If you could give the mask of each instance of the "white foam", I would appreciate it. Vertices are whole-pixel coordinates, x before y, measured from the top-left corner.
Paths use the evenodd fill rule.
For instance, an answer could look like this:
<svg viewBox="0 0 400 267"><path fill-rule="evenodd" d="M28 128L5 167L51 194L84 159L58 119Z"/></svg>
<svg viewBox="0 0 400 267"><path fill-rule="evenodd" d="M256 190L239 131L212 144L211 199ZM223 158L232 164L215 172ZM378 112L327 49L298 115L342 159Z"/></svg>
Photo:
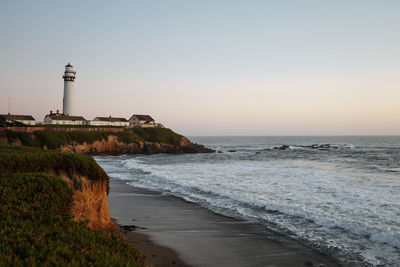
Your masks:
<svg viewBox="0 0 400 267"><path fill-rule="evenodd" d="M217 210L225 209L238 215L271 223L281 230L289 231L293 235L317 246L336 249L359 256L366 262L372 264L381 264L384 256L386 265L400 260L400 224L398 219L400 214L400 180L391 174L374 174L358 169L351 168L335 163L300 160L259 161L231 160L216 162L199 159L199 155L190 155L171 157L164 155L155 156L121 159L119 163L113 162L113 166L119 165L126 170L125 179L131 179L131 185L166 191ZM107 172L111 171L111 177L122 178L124 174L115 174L113 167L102 165Z"/></svg>

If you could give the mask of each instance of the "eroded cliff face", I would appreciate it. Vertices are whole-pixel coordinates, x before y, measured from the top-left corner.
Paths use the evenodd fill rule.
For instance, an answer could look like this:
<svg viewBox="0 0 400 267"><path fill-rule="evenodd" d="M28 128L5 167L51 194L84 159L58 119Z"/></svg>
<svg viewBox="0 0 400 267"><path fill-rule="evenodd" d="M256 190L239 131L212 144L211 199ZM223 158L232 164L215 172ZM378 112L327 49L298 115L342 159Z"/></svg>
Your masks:
<svg viewBox="0 0 400 267"><path fill-rule="evenodd" d="M68 174L62 171L58 173L54 173L51 169L49 173L57 175L69 184L74 190L74 203L71 212L74 216L74 220L79 221L89 221L88 226L93 229L103 229L113 231L117 231L117 227L110 217L107 196L108 181L98 180L91 180L81 174L72 172Z"/></svg>
<svg viewBox="0 0 400 267"><path fill-rule="evenodd" d="M76 221L89 221L88 226L94 229L103 229L116 231L117 227L110 217L107 197L108 191L108 180L93 180L75 170L70 170L67 172L60 170L48 170L47 173L59 176L71 186L75 190L74 199L74 205L71 211ZM117 137L113 135L109 135L106 140L96 141L91 144L83 143L84 144L74 143L56 149L56 151L65 152L87 154L108 154L112 155L127 154L144 154L167 153L181 154L184 153L208 153L214 151L201 145L191 143L187 138L182 138L180 144L175 146L167 144L147 142L131 143L120 142Z"/></svg>
<svg viewBox="0 0 400 267"><path fill-rule="evenodd" d="M179 145L173 145L161 143L145 142L134 143L130 143L120 142L117 137L113 135L109 135L107 140L96 141L91 144L83 143L84 144L73 143L62 147L56 150L62 152L67 152L89 154L108 154L112 155L127 154L145 154L168 153L174 154L193 153L209 153L214 151L203 146L198 144L191 143L187 138L183 137Z"/></svg>

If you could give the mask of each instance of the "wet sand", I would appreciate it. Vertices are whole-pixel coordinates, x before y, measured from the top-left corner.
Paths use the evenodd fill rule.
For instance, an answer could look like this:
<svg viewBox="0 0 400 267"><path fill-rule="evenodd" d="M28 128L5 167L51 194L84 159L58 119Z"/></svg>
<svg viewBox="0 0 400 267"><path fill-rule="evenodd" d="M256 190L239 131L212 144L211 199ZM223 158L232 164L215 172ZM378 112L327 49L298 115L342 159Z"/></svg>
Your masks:
<svg viewBox="0 0 400 267"><path fill-rule="evenodd" d="M157 192L133 187L128 185L124 181L110 180L110 188L109 201L111 217L115 218L120 225L134 225L138 227L134 232L124 231L127 239L137 247L145 257L146 264L152 264L158 266L207 266L339 266L336 260L304 246L298 242L290 240L267 229L261 225L247 222L213 213L197 205L172 196L163 195Z"/></svg>
<svg viewBox="0 0 400 267"><path fill-rule="evenodd" d="M140 252L147 266L179 267L187 267L191 266L182 261L179 257L176 252L171 249L167 247L161 246L149 240L149 236L144 234L139 233L136 231L127 231L120 227L120 231L124 236L127 241L135 246Z"/></svg>

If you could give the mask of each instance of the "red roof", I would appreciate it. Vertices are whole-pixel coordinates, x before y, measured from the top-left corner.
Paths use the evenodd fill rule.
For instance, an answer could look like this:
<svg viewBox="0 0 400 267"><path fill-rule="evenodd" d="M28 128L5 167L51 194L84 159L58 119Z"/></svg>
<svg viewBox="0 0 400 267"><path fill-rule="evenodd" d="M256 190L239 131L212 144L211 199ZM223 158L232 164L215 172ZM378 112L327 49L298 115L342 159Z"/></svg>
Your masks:
<svg viewBox="0 0 400 267"><path fill-rule="evenodd" d="M80 116L72 116L60 114L48 114L50 115L46 115L46 117L49 117L54 120L62 120L79 121L86 121L86 119L84 117Z"/></svg>
<svg viewBox="0 0 400 267"><path fill-rule="evenodd" d="M111 117L96 117L95 120L96 118L101 121L117 122L129 122L124 118L119 118L113 117L109 116Z"/></svg>
<svg viewBox="0 0 400 267"><path fill-rule="evenodd" d="M135 114L131 117L135 117L140 121L142 121L151 122L155 120L149 115L145 115Z"/></svg>
<svg viewBox="0 0 400 267"><path fill-rule="evenodd" d="M15 115L1 114L0 117L2 117L7 120L34 120L32 121L36 120L30 115Z"/></svg>

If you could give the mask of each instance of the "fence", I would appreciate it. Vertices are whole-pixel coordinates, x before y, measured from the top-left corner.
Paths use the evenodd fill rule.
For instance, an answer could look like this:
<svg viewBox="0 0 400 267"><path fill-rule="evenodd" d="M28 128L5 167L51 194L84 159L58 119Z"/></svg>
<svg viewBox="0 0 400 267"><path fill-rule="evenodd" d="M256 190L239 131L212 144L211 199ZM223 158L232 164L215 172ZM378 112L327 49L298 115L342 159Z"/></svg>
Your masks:
<svg viewBox="0 0 400 267"><path fill-rule="evenodd" d="M9 126L4 129L17 132L24 132L31 133L35 131L41 131L45 130L52 131L75 132L73 131L94 132L123 132L124 128L97 127L81 127L83 128L77 127L39 127L19 126ZM1 132L2 130L1 128L5 128L4 127L0 127Z"/></svg>

